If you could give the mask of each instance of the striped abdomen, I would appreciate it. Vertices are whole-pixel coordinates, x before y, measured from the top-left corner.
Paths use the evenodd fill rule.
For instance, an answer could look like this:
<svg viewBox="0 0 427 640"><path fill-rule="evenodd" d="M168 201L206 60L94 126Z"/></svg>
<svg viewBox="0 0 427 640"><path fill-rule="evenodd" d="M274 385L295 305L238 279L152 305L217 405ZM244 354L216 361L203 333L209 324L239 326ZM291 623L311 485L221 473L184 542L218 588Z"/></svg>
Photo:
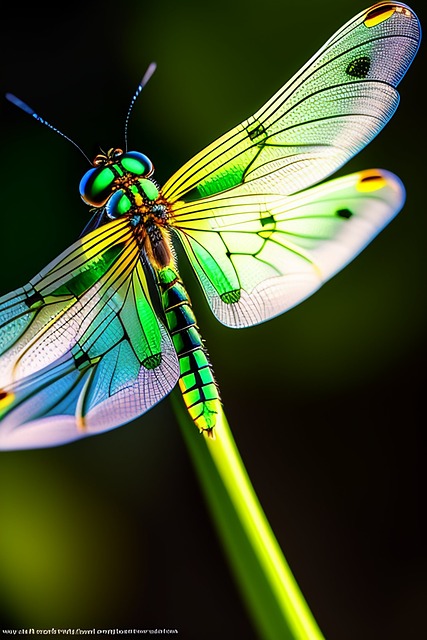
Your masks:
<svg viewBox="0 0 427 640"><path fill-rule="evenodd" d="M207 431L209 435L215 425L220 406L219 395L212 369L197 326L189 297L183 284L176 272L169 266L158 271L159 287L167 324L179 359L180 369L179 385L190 416L201 431Z"/></svg>

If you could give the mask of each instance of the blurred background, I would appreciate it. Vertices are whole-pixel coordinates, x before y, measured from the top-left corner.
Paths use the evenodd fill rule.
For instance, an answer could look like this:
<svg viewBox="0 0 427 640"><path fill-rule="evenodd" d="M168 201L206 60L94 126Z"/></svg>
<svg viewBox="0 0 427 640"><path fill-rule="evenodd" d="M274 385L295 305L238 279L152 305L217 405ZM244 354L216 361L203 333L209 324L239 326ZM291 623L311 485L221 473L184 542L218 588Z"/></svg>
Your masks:
<svg viewBox="0 0 427 640"><path fill-rule="evenodd" d="M421 92L426 73L423 47L400 87L402 102L396 115L374 142L339 172L343 174L377 166L397 172L407 188L406 208L360 257L305 303L269 323L239 332L221 326L211 315L188 268L182 268L215 369L227 415L248 472L290 566L327 640L396 640L426 637L425 606L427 591L425 450L421 439L425 391L426 321L425 107ZM225 559L169 403L167 399L139 420L111 433L55 449L0 453L0 594L2 627L176 628L184 639L256 638ZM255 1L129 0L125 3L93 1L9 6L2 22L1 92L12 91L79 144L91 158L100 147L122 146L124 121L130 99L149 62L156 60L159 68L135 107L129 127L129 146L147 154L155 164L157 180L162 183L192 155L260 107L341 25L367 6L364 1ZM73 146L1 99L1 294L23 284L76 239L88 219L87 209L78 196L78 183L88 164ZM411 4L423 23L425 4L416 0Z"/></svg>

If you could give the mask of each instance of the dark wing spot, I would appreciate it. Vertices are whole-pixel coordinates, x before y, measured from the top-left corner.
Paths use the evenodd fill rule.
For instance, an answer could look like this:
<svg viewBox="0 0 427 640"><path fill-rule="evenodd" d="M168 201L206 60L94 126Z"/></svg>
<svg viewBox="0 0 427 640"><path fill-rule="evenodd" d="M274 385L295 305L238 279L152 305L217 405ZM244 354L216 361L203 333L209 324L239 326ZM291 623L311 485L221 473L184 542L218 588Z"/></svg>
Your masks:
<svg viewBox="0 0 427 640"><path fill-rule="evenodd" d="M261 143L266 139L267 133L265 128L261 122L255 120L252 124L247 127L247 133L251 141L258 143Z"/></svg>
<svg viewBox="0 0 427 640"><path fill-rule="evenodd" d="M79 355L74 357L76 367L80 370L85 368L89 363L90 365L90 359L87 353L83 352Z"/></svg>
<svg viewBox="0 0 427 640"><path fill-rule="evenodd" d="M159 353L157 354L153 354L142 361L142 365L147 369L152 369L156 368L161 364L162 360L162 355L163 354Z"/></svg>
<svg viewBox="0 0 427 640"><path fill-rule="evenodd" d="M5 391L4 390L0 390L0 400L2 400L8 397L9 394Z"/></svg>
<svg viewBox="0 0 427 640"><path fill-rule="evenodd" d="M371 174L362 178L360 181L361 183L372 182L380 180L384 180L384 178L380 175L375 174Z"/></svg>
<svg viewBox="0 0 427 640"><path fill-rule="evenodd" d="M273 215L268 211L260 211L260 221L262 226L262 230L258 231L258 236L264 239L269 239L275 230L276 226L276 221Z"/></svg>
<svg viewBox="0 0 427 640"><path fill-rule="evenodd" d="M42 296L39 292L35 292L35 293L27 297L25 301L26 305L30 308L39 304L43 302L44 300Z"/></svg>
<svg viewBox="0 0 427 640"><path fill-rule="evenodd" d="M336 215L342 218L347 219L351 218L353 215L353 213L348 209L340 209L336 211Z"/></svg>
<svg viewBox="0 0 427 640"><path fill-rule="evenodd" d="M233 291L226 292L220 295L221 300L226 304L232 304L236 303L240 300L241 294L240 290L231 290Z"/></svg>
<svg viewBox="0 0 427 640"><path fill-rule="evenodd" d="M261 215L260 222L263 227L269 225L275 225L275 220L274 216L270 214L271 215Z"/></svg>
<svg viewBox="0 0 427 640"><path fill-rule="evenodd" d="M349 63L346 69L346 73L350 76L358 79L365 78L368 74L370 69L371 59L367 56L362 56L357 58Z"/></svg>

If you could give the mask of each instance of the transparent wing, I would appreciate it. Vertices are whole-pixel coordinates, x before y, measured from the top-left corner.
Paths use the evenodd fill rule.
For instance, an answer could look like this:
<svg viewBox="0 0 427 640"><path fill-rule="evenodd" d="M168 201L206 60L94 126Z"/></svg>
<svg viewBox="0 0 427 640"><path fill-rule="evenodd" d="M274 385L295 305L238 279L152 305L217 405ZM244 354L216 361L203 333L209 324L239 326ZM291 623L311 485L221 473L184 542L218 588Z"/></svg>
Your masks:
<svg viewBox="0 0 427 640"><path fill-rule="evenodd" d="M169 335L155 314L150 302L147 285L132 227L127 220L116 220L90 233L73 245L25 286L0 299L0 448L6 449L56 445L87 435L114 428L141 415L166 395L177 382L179 371L177 357Z"/></svg>
<svg viewBox="0 0 427 640"><path fill-rule="evenodd" d="M336 179L293 196L247 193L244 187L220 194L192 203L177 202L174 206L175 228L201 284L213 312L220 322L231 327L243 327L257 324L284 312L309 296L357 255L399 211L404 201L404 189L399 179L388 171L370 170Z"/></svg>
<svg viewBox="0 0 427 640"><path fill-rule="evenodd" d="M313 185L333 173L374 138L392 116L398 104L399 97L396 87L406 72L418 49L420 38L420 27L418 19L411 9L400 3L382 2L360 13L340 29L277 94L254 115L227 133L194 157L167 181L162 192L165 198L171 202L181 199L189 201L215 194L245 184L252 193L267 192L289 195Z"/></svg>

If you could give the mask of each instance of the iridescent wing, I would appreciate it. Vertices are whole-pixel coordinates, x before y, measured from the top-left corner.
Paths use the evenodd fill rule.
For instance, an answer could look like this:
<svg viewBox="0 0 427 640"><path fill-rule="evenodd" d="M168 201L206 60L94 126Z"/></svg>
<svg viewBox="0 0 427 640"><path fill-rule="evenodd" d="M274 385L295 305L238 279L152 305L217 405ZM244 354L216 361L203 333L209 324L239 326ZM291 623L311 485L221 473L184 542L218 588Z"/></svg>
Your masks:
<svg viewBox="0 0 427 640"><path fill-rule="evenodd" d="M336 179L292 196L258 193L247 193L245 189L236 189L191 203L177 202L173 208L176 230L202 286L213 313L224 324L231 327L244 327L260 323L289 309L309 296L359 253L394 216L402 207L404 200L404 188L397 176L385 171L371 170Z"/></svg>
<svg viewBox="0 0 427 640"><path fill-rule="evenodd" d="M301 193L336 170L368 143L385 125L396 109L399 98L396 88L416 54L420 39L420 25L414 13L403 4L384 2L362 12L342 27L306 65L257 113L199 153L167 182L161 193L170 204L171 220L197 274L213 312L223 324L235 327L257 324L287 310L309 295L357 254L399 210L403 202L403 189L397 178L385 172L362 173ZM341 212L352 212L347 217Z"/></svg>
<svg viewBox="0 0 427 640"><path fill-rule="evenodd" d="M187 202L245 185L248 193L277 193L289 195L315 184L333 173L374 138L392 116L398 104L399 96L396 87L406 72L418 49L420 38L420 27L418 19L411 9L400 3L384 2L360 13L340 29L277 94L254 115L227 133L194 157L169 179L162 190L164 196L170 203L182 199Z"/></svg>
<svg viewBox="0 0 427 640"><path fill-rule="evenodd" d="M150 302L147 285L132 227L128 220L121 219L102 226L74 244L40 273L27 285L0 299L0 414L2 421L0 448L25 448L56 445L119 426L139 416L164 397L176 384L179 374L179 367L174 347L166 330L159 321Z"/></svg>

